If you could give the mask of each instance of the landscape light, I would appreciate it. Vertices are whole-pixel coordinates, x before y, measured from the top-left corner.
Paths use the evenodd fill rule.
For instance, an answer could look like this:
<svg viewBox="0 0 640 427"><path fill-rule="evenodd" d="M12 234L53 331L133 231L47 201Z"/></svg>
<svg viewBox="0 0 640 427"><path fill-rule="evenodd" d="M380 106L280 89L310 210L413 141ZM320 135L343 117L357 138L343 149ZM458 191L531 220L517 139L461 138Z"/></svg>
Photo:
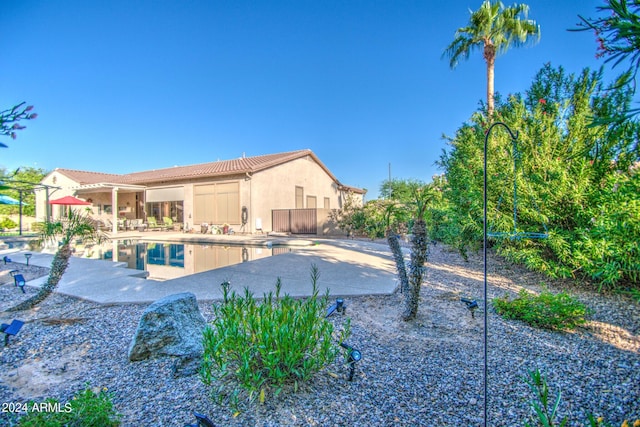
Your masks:
<svg viewBox="0 0 640 427"><path fill-rule="evenodd" d="M479 306L476 300L472 300L464 298L460 298L460 300L466 304L468 310L471 312L472 318L474 318L474 313L475 311Z"/></svg>
<svg viewBox="0 0 640 427"><path fill-rule="evenodd" d="M347 364L349 365L350 369L348 381L352 381L355 373L355 364L362 359L362 355L360 351L348 345L344 343L340 343L340 346L346 349L348 352Z"/></svg>
<svg viewBox="0 0 640 427"><path fill-rule="evenodd" d="M29 261L32 256L32 254L30 253L25 253L24 255L26 259L26 265L29 266Z"/></svg>
<svg viewBox="0 0 640 427"><path fill-rule="evenodd" d="M327 309L327 313L325 317L329 317L331 315L335 312L339 313L344 314L344 313L346 309L346 305L344 305L344 300L341 298L337 298L335 303Z"/></svg>
<svg viewBox="0 0 640 427"><path fill-rule="evenodd" d="M215 425L206 415L195 412L192 414L194 415L196 419L196 423L194 424L188 424L184 427L215 427Z"/></svg>

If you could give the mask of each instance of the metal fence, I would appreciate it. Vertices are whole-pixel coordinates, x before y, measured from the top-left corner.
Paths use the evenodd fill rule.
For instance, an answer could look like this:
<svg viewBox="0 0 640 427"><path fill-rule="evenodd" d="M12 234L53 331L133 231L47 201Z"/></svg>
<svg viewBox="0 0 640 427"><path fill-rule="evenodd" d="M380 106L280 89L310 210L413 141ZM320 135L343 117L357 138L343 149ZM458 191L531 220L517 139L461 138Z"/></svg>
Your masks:
<svg viewBox="0 0 640 427"><path fill-rule="evenodd" d="M317 234L317 210L313 208L311 209L278 209L272 210L272 227L274 232L284 232L294 234Z"/></svg>

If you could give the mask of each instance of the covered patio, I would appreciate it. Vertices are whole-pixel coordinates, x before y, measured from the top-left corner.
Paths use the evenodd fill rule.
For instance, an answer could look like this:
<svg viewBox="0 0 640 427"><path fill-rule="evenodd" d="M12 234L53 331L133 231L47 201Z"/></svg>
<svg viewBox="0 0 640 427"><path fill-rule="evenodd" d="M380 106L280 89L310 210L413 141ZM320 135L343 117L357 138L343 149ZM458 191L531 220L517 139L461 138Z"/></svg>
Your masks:
<svg viewBox="0 0 640 427"><path fill-rule="evenodd" d="M103 183L86 184L71 188L77 196L81 197L91 204L92 214L93 217L111 226L111 232L116 235L119 230L119 226L126 229L125 223L135 220L139 220L140 225L146 219L145 204L145 194L146 186L128 184L103 182Z"/></svg>

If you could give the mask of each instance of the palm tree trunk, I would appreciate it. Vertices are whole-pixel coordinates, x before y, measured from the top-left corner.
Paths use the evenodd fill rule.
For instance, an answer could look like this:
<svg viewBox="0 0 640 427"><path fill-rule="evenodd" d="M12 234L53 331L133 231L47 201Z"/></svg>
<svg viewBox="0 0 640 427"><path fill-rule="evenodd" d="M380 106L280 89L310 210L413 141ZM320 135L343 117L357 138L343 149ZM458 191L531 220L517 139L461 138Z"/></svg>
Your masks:
<svg viewBox="0 0 640 427"><path fill-rule="evenodd" d="M409 291L405 297L405 308L401 318L405 321L413 320L416 317L419 305L420 291L424 278L425 266L428 256L428 242L426 225L424 219L417 219L413 226L411 256L411 261L409 277Z"/></svg>
<svg viewBox="0 0 640 427"><path fill-rule="evenodd" d="M494 101L494 80L495 60L496 50L494 44L485 44L484 49L484 55L483 55L487 65L487 117L490 119L492 116L495 108Z"/></svg>
<svg viewBox="0 0 640 427"><path fill-rule="evenodd" d="M406 270L402 249L399 242L398 235L389 230L387 232L387 240L388 244L393 256L396 266L400 283L400 289L402 293L407 293L409 285Z"/></svg>
<svg viewBox="0 0 640 427"><path fill-rule="evenodd" d="M69 260L72 254L70 244L66 243L61 246L55 254L51 265L51 269L48 278L46 282L38 292L36 295L17 305L8 309L7 311L19 311L31 309L44 300L54 291L67 268L69 264Z"/></svg>

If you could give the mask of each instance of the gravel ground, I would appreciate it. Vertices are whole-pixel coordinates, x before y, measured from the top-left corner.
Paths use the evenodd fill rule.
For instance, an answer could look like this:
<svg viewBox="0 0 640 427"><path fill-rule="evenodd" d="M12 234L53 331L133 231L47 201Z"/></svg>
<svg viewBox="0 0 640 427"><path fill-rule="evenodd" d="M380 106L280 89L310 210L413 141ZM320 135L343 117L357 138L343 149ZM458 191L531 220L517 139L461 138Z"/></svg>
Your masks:
<svg viewBox="0 0 640 427"><path fill-rule="evenodd" d="M164 358L132 363L127 360L128 346L146 305L124 305L104 306L56 294L32 311L18 314L28 324L0 353L0 402L41 401L50 396L65 401L85 386L108 388L125 426L182 426L193 421L193 410L206 414L219 426L318 426L341 425L372 426L480 426L483 419L483 314L480 308L473 319L459 297L476 298L482 307L482 255L472 255L467 263L456 254L439 245L432 248L418 318L407 324L399 319L403 295L348 298L346 316L351 317L352 335L348 342L363 352L352 383L346 380L347 370L341 357L296 393L285 392L261 405L241 405L239 414L209 398L209 390L195 376L173 378L174 359ZM571 291L594 311L589 324L572 333L541 331L516 321L505 321L489 309L489 426L519 426L530 413L527 400L532 396L522 379L528 369L538 368L546 374L553 394L562 390L561 416L568 415L571 425L584 425L587 411L604 416L618 427L624 419L640 419L640 311L637 303L620 295L599 296L584 290ZM522 286L538 292L542 281L554 292L568 286L541 277L491 256L489 262L489 298L516 293ZM0 278L0 310L26 297L11 283L5 267ZM16 414L1 413L0 425L15 425ZM206 319L211 319L211 302L200 302L200 308ZM343 318L332 315L331 320L338 327ZM15 315L0 313L3 323ZM25 269L25 274L43 274Z"/></svg>

